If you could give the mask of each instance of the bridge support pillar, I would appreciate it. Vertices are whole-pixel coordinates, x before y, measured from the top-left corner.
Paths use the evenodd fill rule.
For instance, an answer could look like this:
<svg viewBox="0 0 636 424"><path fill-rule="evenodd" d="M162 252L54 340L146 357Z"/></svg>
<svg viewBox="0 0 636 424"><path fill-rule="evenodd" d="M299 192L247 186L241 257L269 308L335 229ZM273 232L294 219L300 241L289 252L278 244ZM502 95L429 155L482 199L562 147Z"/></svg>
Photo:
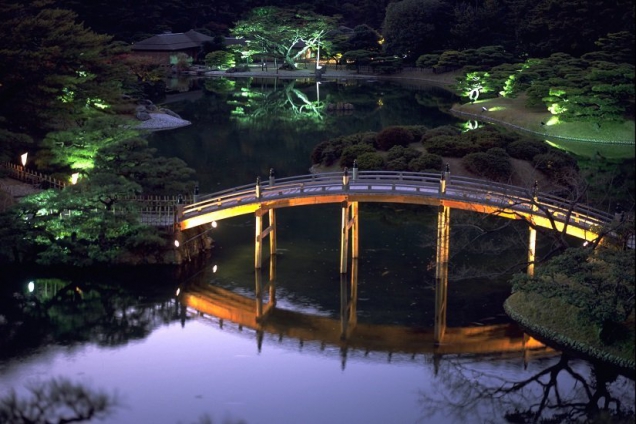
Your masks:
<svg viewBox="0 0 636 424"><path fill-rule="evenodd" d="M527 273L528 276L533 277L535 269L535 263L537 231L534 227L530 226L529 229L529 236L528 253L527 262L528 260Z"/></svg>
<svg viewBox="0 0 636 424"><path fill-rule="evenodd" d="M536 254L536 246L537 232L531 217L530 219L531 221L529 227L529 239L528 248L527 263L528 261L527 270L527 276L534 277ZM532 211L534 212L538 210L538 184L535 180L533 191Z"/></svg>
<svg viewBox="0 0 636 424"><path fill-rule="evenodd" d="M441 200L438 208L437 227L436 273L435 306L434 342L439 345L442 341L445 333L446 327L448 275L448 268L450 241L450 208L444 204L443 197L445 195L447 180L450 175L450 170L448 164L440 178L439 196Z"/></svg>
<svg viewBox="0 0 636 424"><path fill-rule="evenodd" d="M269 234L270 240L270 256L276 255L276 224L275 209L266 210L260 209L255 212L255 269L260 269L262 265L262 247L263 241ZM263 216L268 212L269 226L263 231Z"/></svg>
<svg viewBox="0 0 636 424"><path fill-rule="evenodd" d="M440 204L438 214L437 237L436 266L435 307L434 341L437 345L442 342L446 328L447 301L448 273L450 226L450 208Z"/></svg>
<svg viewBox="0 0 636 424"><path fill-rule="evenodd" d="M351 332L357 323L357 292L358 270L358 259L352 259L350 287L347 290L347 281L346 274L340 274L340 289L341 309L340 313L341 325L341 332L340 336L341 340L346 340L350 337Z"/></svg>
<svg viewBox="0 0 636 424"><path fill-rule="evenodd" d="M340 262L340 273L343 274L347 273L348 252L349 246L349 231L351 231L352 259L357 259L359 256L359 227L358 206L358 202L343 202L342 207L341 245L340 251L341 255Z"/></svg>
<svg viewBox="0 0 636 424"><path fill-rule="evenodd" d="M256 269L255 276L255 305L256 303L255 317L257 322L262 321L270 311L274 309L276 305L275 284L272 280L268 282L268 286L264 286L261 271ZM268 297L267 302L263 302L265 297ZM265 294L266 290L268 294Z"/></svg>

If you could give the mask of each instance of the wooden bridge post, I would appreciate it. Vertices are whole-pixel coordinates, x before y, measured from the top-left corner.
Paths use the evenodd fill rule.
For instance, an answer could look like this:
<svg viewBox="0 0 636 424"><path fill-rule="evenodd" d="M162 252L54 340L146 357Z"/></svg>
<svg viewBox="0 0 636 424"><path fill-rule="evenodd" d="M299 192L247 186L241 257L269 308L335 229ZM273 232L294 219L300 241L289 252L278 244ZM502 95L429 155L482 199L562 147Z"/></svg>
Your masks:
<svg viewBox="0 0 636 424"><path fill-rule="evenodd" d="M258 209L255 213L255 262L254 266L257 271L260 270L262 261L262 229L263 225L262 220L263 220L262 215L262 211Z"/></svg>
<svg viewBox="0 0 636 424"><path fill-rule="evenodd" d="M528 263L527 270L527 275L531 277L534 276L535 265L536 255L536 244L537 232L535 227L533 226L532 217L530 217L531 222L529 226L529 235L528 254L527 259ZM535 181L533 189L533 195L532 212L538 210L538 183L539 182Z"/></svg>
<svg viewBox="0 0 636 424"><path fill-rule="evenodd" d="M257 322L261 319L263 315L263 296L262 277L261 270L257 269L255 272L255 301L256 306L255 315Z"/></svg>
<svg viewBox="0 0 636 424"><path fill-rule="evenodd" d="M255 212L255 269L260 269L262 265L262 249L263 239L269 235L270 237L270 256L275 255L276 253L276 225L275 210L271 209L267 210L260 209ZM263 231L263 217L267 211L269 218L269 226Z"/></svg>
<svg viewBox="0 0 636 424"><path fill-rule="evenodd" d="M359 255L359 233L358 202L342 202L342 209L341 242L340 254L341 252L340 265L340 273L343 274L347 273L348 250L349 244L349 230L351 230L352 246L352 259L357 259Z"/></svg>
<svg viewBox="0 0 636 424"><path fill-rule="evenodd" d="M450 208L444 205L443 197L446 190L447 176L450 172L448 166L442 174L440 180L440 188L439 192L440 198L440 206L438 207L437 238L436 263L435 312L434 340L437 345L442 342L446 327L447 296L448 276L448 269L450 229Z"/></svg>
<svg viewBox="0 0 636 424"><path fill-rule="evenodd" d="M341 332L340 336L341 340L346 340L357 323L357 291L358 269L358 263L357 259L352 259L352 270L349 291L347 288L347 280L345 274L340 274L340 289L341 309L340 313L341 327Z"/></svg>
<svg viewBox="0 0 636 424"><path fill-rule="evenodd" d="M269 225L270 233L269 231L270 251L270 258L276 255L277 247L277 239L276 234L277 236L276 225L276 218L275 209L271 209L268 211ZM271 260L269 264L271 265ZM270 268L271 271L271 266Z"/></svg>

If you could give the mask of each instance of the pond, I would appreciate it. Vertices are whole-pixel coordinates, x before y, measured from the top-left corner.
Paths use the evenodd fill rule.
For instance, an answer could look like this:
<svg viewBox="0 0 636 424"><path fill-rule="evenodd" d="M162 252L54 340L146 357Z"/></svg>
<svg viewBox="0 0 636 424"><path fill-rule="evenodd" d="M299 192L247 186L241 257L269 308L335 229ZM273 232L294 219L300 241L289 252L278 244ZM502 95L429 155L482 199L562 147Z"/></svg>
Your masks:
<svg viewBox="0 0 636 424"><path fill-rule="evenodd" d="M437 212L434 208L360 204L360 258L343 278L339 272L340 208L336 205L283 209L277 213L278 246L276 261L254 271L254 218L242 217L221 221L211 234L216 243L210 257L177 270L171 268L86 270L9 269L3 272L0 301L0 398L13 390L26 399L29 384L43 384L60 377L116 402L115 407L98 422L115 423L451 423L531 422L550 417L562 422L566 416L582 420L596 408L633 413L635 380L548 347L521 332L506 316L501 305L511 291L506 279L524 261L526 229L513 222L452 210L451 245L445 334L441 343L435 344L435 249ZM399 124L436 126L461 124L448 111L454 96L435 87L415 88L387 82L349 81L326 82L255 80L199 80L201 88L169 106L194 125L152 135L151 143L161 154L180 157L196 170L202 193L249 183L273 167L280 177L309 173L311 149L319 142L330 137ZM319 105L350 103L354 110L328 113Z"/></svg>

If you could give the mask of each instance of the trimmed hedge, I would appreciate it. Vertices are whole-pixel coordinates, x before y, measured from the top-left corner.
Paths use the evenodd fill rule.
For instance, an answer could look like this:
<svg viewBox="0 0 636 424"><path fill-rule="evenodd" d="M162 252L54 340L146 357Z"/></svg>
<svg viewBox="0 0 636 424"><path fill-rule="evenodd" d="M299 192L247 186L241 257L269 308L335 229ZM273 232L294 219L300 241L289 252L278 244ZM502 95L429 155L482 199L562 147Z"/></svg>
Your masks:
<svg viewBox="0 0 636 424"><path fill-rule="evenodd" d="M443 167L443 158L439 155L427 153L420 156L420 157L412 159L408 164L408 170L413 172L436 171L441 171Z"/></svg>
<svg viewBox="0 0 636 424"><path fill-rule="evenodd" d="M382 130L377 134L376 141L376 146L379 150L388 151L392 147L397 145L402 146L408 146L408 144L412 143L414 139L413 133L405 128L397 126L391 126L393 127L388 127Z"/></svg>
<svg viewBox="0 0 636 424"><path fill-rule="evenodd" d="M429 130L423 135L421 141L425 148L428 146L428 141L438 136L448 136L453 137L461 135L461 130L455 127L448 125L446 125Z"/></svg>
<svg viewBox="0 0 636 424"><path fill-rule="evenodd" d="M395 146L389 149L386 157L387 161L399 158L404 158L406 162L407 162L420 156L423 153L411 147Z"/></svg>
<svg viewBox="0 0 636 424"><path fill-rule="evenodd" d="M357 162L359 170L380 170L384 169L384 158L380 154L376 153L364 153L357 158Z"/></svg>
<svg viewBox="0 0 636 424"><path fill-rule="evenodd" d="M354 144L356 145L347 146L342 152L340 159L340 165L343 166L352 167L353 161L363 154L366 153L375 153L375 148L367 143Z"/></svg>
<svg viewBox="0 0 636 424"><path fill-rule="evenodd" d="M386 163L386 170L393 171L404 171L408 169L408 164L404 157L400 157L390 160L389 159Z"/></svg>
<svg viewBox="0 0 636 424"><path fill-rule="evenodd" d="M533 164L536 169L545 173L552 178L558 178L562 172L569 168L578 169L576 159L566 153L556 150L552 150L547 153L535 155L533 158Z"/></svg>
<svg viewBox="0 0 636 424"><path fill-rule="evenodd" d="M463 140L459 137L455 136L441 135L427 140L426 145L427 152L441 156L456 157L460 158L470 153L475 151L475 146L469 142Z"/></svg>
<svg viewBox="0 0 636 424"><path fill-rule="evenodd" d="M512 175L513 168L511 162L507 156L494 155L483 152L477 152L466 155L462 160L462 164L470 171L480 176L496 181L505 182L509 180Z"/></svg>
<svg viewBox="0 0 636 424"><path fill-rule="evenodd" d="M532 161L535 155L546 153L549 149L545 143L530 139L524 138L512 142L506 146L506 150L511 157L522 160Z"/></svg>

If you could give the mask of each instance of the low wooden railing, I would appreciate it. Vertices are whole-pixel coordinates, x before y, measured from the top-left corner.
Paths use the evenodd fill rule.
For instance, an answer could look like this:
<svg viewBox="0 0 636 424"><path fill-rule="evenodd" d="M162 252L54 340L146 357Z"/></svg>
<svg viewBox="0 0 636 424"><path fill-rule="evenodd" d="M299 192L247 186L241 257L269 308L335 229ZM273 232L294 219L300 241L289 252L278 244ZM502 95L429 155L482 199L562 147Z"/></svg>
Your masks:
<svg viewBox="0 0 636 424"><path fill-rule="evenodd" d="M198 202L187 205L183 208L182 221L207 213L244 204L295 197L319 196L327 194L392 194L434 197L439 195L440 173L426 173L379 171L359 171L354 179L353 173L348 175L348 185L343 184L343 172L312 174L276 179L271 185L269 180L240 186L214 193L200 196ZM443 198L449 200L467 201L484 205L527 212L538 206L540 210L537 214L548 213L561 222L568 217L573 224L582 228L607 225L616 217L612 214L580 204L573 205L566 200L549 194L536 193L537 199L533 198L533 189L471 178L454 176L449 173L446 176L446 188Z"/></svg>
<svg viewBox="0 0 636 424"><path fill-rule="evenodd" d="M60 180L39 172L28 169L23 166L14 164L9 162L7 162L0 165L7 171L9 176L14 179L20 181L30 184L35 188L39 188L46 189L51 188L60 189L64 188L67 184L66 182Z"/></svg>

